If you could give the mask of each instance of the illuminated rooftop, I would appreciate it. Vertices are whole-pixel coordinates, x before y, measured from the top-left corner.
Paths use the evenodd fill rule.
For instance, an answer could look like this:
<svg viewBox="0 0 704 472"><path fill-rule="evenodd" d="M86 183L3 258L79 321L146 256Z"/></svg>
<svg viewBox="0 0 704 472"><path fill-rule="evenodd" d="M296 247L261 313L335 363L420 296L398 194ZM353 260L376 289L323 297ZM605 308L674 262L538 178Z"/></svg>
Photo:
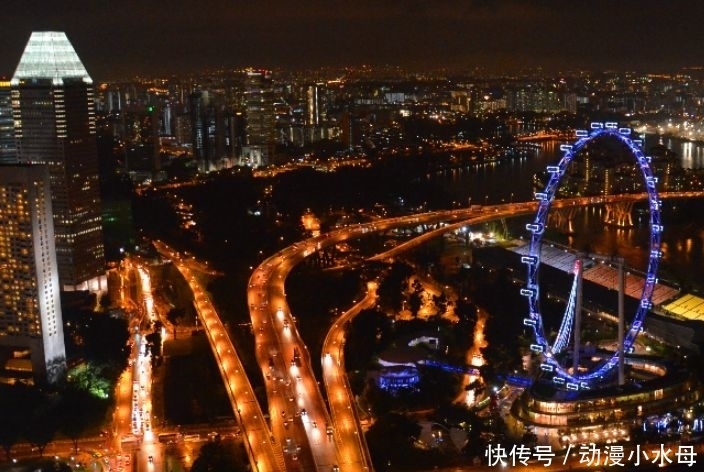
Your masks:
<svg viewBox="0 0 704 472"><path fill-rule="evenodd" d="M700 297L691 294L687 294L664 306L663 309L671 313L685 318L689 320L695 320L704 321L704 299Z"/></svg>
<svg viewBox="0 0 704 472"><path fill-rule="evenodd" d="M55 84L61 84L63 79L70 78L78 78L87 83L92 83L92 80L64 32L32 32L11 81L16 83L24 79L52 79Z"/></svg>

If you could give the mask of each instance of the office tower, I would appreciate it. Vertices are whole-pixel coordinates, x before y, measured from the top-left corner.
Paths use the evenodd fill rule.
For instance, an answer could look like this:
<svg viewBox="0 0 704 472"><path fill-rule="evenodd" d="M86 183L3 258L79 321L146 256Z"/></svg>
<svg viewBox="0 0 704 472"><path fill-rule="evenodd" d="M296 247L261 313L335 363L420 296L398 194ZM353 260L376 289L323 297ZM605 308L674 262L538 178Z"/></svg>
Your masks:
<svg viewBox="0 0 704 472"><path fill-rule="evenodd" d="M274 95L273 84L270 71L258 70L249 70L245 80L245 94L247 145L243 151L243 160L249 165L256 166L269 164L273 161L276 139L274 104Z"/></svg>
<svg viewBox="0 0 704 472"><path fill-rule="evenodd" d="M65 370L65 353L58 272L53 225L49 169L44 165L2 165L0 169L0 276L2 287L0 294L0 345L3 351L11 351L10 360L2 366L14 370L26 370L16 366L27 360L27 349L31 360L34 381L40 383L53 383L61 378Z"/></svg>
<svg viewBox="0 0 704 472"><path fill-rule="evenodd" d="M173 126L172 122L173 118L173 109L171 103L167 102L162 108L161 121L160 135L163 136L169 136L169 137L174 135L173 130Z"/></svg>
<svg viewBox="0 0 704 472"><path fill-rule="evenodd" d="M207 91L205 94L200 90L196 90L189 95L189 108L191 120L191 134L193 157L198 164L199 170L203 172L207 171L206 158L206 150L205 148L207 143L205 122L205 110L207 99Z"/></svg>
<svg viewBox="0 0 704 472"><path fill-rule="evenodd" d="M151 136L152 158L152 165L153 179L157 181L157 177L161 170L161 142L160 138L161 134L162 119L161 106L147 105L147 118L151 125Z"/></svg>
<svg viewBox="0 0 704 472"><path fill-rule="evenodd" d="M61 32L33 32L21 57L11 81L18 163L49 165L60 285L67 290L100 288L104 279L105 268L100 199L98 184L98 169L93 82L65 34Z"/></svg>
<svg viewBox="0 0 704 472"><path fill-rule="evenodd" d="M223 161L227 156L227 134L228 126L221 96L204 90L196 90L190 94L190 107L192 134L193 155L197 162L201 172L209 172L221 168Z"/></svg>
<svg viewBox="0 0 704 472"><path fill-rule="evenodd" d="M17 158L14 131L14 123L12 113L10 81L0 80L0 164L11 164L17 162Z"/></svg>
<svg viewBox="0 0 704 472"><path fill-rule="evenodd" d="M182 108L175 114L174 121L174 133L177 144L181 146L192 142L192 133L191 118Z"/></svg>
<svg viewBox="0 0 704 472"><path fill-rule="evenodd" d="M315 142L319 141L325 137L325 133L324 125L327 119L326 112L327 100L325 83L317 83L306 88L306 111L305 122L308 132L306 138L309 142Z"/></svg>
<svg viewBox="0 0 704 472"><path fill-rule="evenodd" d="M239 158L242 154L243 148L246 141L246 120L244 114L238 110L228 115L228 129L227 133L229 141L229 155L232 157Z"/></svg>
<svg viewBox="0 0 704 472"><path fill-rule="evenodd" d="M351 152L353 150L356 143L355 139L360 134L356 132L358 127L358 120L356 124L355 119L350 111L346 111L342 114L341 121L341 136L343 145L347 150Z"/></svg>

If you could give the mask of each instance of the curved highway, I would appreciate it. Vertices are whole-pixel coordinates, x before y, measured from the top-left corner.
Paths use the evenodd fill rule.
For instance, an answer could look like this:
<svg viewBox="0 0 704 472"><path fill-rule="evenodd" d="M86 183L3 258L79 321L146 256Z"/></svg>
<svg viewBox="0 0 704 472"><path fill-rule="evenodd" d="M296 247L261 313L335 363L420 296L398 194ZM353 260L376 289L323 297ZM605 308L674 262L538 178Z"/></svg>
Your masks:
<svg viewBox="0 0 704 472"><path fill-rule="evenodd" d="M329 472L337 465L337 444L327 436L328 415L316 380L313 373L309 354L296 329L296 321L287 306L284 290L284 278L294 266L316 250L315 245L291 246L271 257L257 268L250 279L248 298L253 329L256 337L256 357L265 378L272 432L283 450L287 466L293 468L299 466L304 470L322 470Z"/></svg>
<svg viewBox="0 0 704 472"><path fill-rule="evenodd" d="M364 299L334 323L327 337L322 358L324 380L330 406L328 410L312 370L310 355L296 328L296 321L287 304L284 286L285 278L294 266L321 248L370 233L412 225L438 225L438 227L371 259L379 260L392 257L439 235L465 225L534 213L539 202L525 202L450 210L392 218L347 227L294 244L266 259L250 276L247 298L256 344L256 357L265 379L271 427L266 421L228 334L207 297L188 266L176 252L159 242L154 243L160 253L171 259L193 289L198 314L207 333L236 415L245 435L250 461L255 471L272 471L292 469L317 470L324 472L371 471L372 466L344 371L344 322L374 301L372 286ZM554 200L552 209L642 200L647 198L647 193L598 197L585 197ZM704 192L668 192L659 194L661 198L704 198Z"/></svg>
<svg viewBox="0 0 704 472"><path fill-rule="evenodd" d="M251 318L257 338L257 357L265 377L269 378L267 390L271 413L272 429L284 435L283 449L290 457L299 460L304 456L302 446L307 440L314 464L309 464L307 456L301 466L322 471L373 470L357 415L343 414L344 409L354 413L351 404L337 401L341 391L346 390L347 402L352 400L346 377L340 374L344 369L341 346L322 352L323 374L327 392L334 392L335 397L329 398L330 412L326 407L310 368L309 355L295 328L295 320L288 307L285 296L284 281L291 269L306 257L325 247L372 232L384 231L413 224L422 225L444 224L371 259L376 260L387 259L449 231L471 224L535 213L539 202L523 202L443 211L386 219L347 227L297 243L282 250L265 260L253 273L250 279L248 297ZM559 199L551 203L553 209L636 201L647 199L647 193ZM665 192L660 194L660 198L704 198L704 192ZM341 344L345 334L338 329L344 324L337 321L327 337ZM290 421L290 414L285 408L287 398L295 403L294 421ZM289 441L296 444L297 454L286 448ZM346 431L354 435L355 441L341 435ZM326 427L323 435L321 424L332 425L332 432ZM330 436L334 441L320 440L325 435ZM336 365L341 369L334 373L330 368ZM287 413L277 415L277 407Z"/></svg>
<svg viewBox="0 0 704 472"><path fill-rule="evenodd" d="M373 307L376 303L377 297L377 282L368 282L365 297L346 312L340 315L330 329L323 343L321 358L323 379L325 385L332 423L326 427L326 434L339 443L340 454L339 463L341 470L371 470L371 460L363 431L359 427L360 423L355 400L348 382L345 368L344 351L346 333L345 328L347 323L363 310ZM362 462L358 455L363 453Z"/></svg>
<svg viewBox="0 0 704 472"><path fill-rule="evenodd" d="M191 287L194 297L194 303L200 321L205 330L218 365L236 418L242 430L245 440L245 446L254 472L269 472L286 470L283 457L272 436L248 378L229 336L220 319L203 289L197 281L195 275L178 253L159 241L155 241L154 246L164 256L170 259Z"/></svg>

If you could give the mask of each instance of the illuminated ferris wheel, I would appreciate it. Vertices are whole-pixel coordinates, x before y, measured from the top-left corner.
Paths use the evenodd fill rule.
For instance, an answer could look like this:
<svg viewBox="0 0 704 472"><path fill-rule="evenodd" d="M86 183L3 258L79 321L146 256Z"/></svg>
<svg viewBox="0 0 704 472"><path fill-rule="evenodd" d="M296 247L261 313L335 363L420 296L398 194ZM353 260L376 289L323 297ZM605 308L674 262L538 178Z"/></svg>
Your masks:
<svg viewBox="0 0 704 472"><path fill-rule="evenodd" d="M556 337L552 344L546 339L540 307L539 267L541 262L542 236L544 232L550 207L561 180L574 156L591 141L604 137L616 138L628 148L642 174L644 186L648 194L650 238L647 272L639 304L631 325L624 338L622 353L630 351L643 325L644 318L652 306L651 299L656 283L656 274L661 253L660 249L661 235L663 228L660 222L660 202L656 188L657 179L653 175L648 157L644 156L641 147L642 141L630 139L631 128L618 128L617 123L592 123L590 131L579 129L576 133L578 139L573 145L562 145L563 156L557 165L547 167L549 180L544 190L534 194L539 203L534 221L525 226L531 234L529 253L521 258L527 266L527 286L520 291L528 300L529 312L523 323L533 329L535 342L530 348L541 355L541 370L551 377L553 383L569 390L587 390L606 380L618 365L620 355L618 351L592 369L584 372L576 368L571 372L560 364L557 357L567 347L574 322L575 310L576 281L582 268L578 260L575 265L575 278L562 321Z"/></svg>

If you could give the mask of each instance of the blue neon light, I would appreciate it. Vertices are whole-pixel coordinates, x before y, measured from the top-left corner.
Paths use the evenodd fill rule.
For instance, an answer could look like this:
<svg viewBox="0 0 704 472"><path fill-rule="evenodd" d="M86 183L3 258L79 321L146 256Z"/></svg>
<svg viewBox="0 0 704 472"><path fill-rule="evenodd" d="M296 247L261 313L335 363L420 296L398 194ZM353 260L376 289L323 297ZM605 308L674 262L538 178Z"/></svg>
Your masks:
<svg viewBox="0 0 704 472"><path fill-rule="evenodd" d="M521 261L522 263L531 264L536 264L537 260L538 259L533 256L523 256L521 257Z"/></svg>
<svg viewBox="0 0 704 472"><path fill-rule="evenodd" d="M526 229L534 233L535 234L541 234L544 230L544 223L530 223L526 225Z"/></svg>
<svg viewBox="0 0 704 472"><path fill-rule="evenodd" d="M543 192L536 192L534 195L535 199L541 201L545 201L548 197L547 193Z"/></svg>

